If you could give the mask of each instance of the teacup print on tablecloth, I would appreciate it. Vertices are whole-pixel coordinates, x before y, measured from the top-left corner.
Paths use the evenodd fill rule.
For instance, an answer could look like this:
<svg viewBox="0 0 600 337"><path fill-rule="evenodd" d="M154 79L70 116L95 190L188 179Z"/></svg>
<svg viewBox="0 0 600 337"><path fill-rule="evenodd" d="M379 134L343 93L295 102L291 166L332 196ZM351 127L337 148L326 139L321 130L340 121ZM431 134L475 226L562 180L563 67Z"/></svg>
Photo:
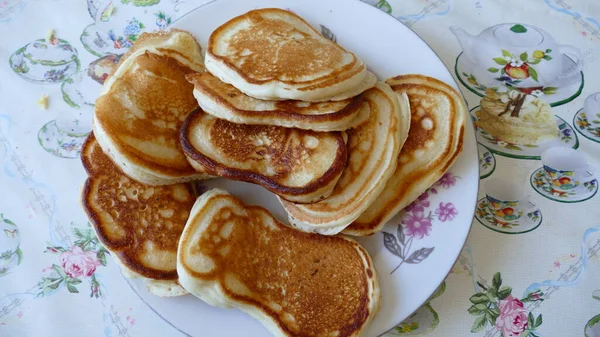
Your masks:
<svg viewBox="0 0 600 337"><path fill-rule="evenodd" d="M26 80L33 82L47 84L60 83L77 72L80 67L77 50L67 41L51 35L45 39L39 39L32 42L19 49L12 54L9 61L11 67L14 72Z"/></svg>
<svg viewBox="0 0 600 337"><path fill-rule="evenodd" d="M531 196L527 195L521 184L514 181L498 178L492 178L484 183L486 196L478 201L476 209L475 217L481 224L490 229L501 233L514 234L525 233L533 230L541 224L542 220L541 212L537 207Z"/></svg>
<svg viewBox="0 0 600 337"><path fill-rule="evenodd" d="M525 24L504 23L484 29L478 36L469 35L464 29L455 26L450 28L451 32L455 35L463 51L457 58L455 68L456 75L467 88L482 97L487 89L496 89L502 86L516 88L525 93L534 95L543 99L553 106L564 104L574 99L580 94L583 87L583 55L578 48L567 45L560 45L545 31L537 27Z"/></svg>
<svg viewBox="0 0 600 337"><path fill-rule="evenodd" d="M167 2L161 3L157 0L129 0L118 2L106 1L98 6L95 23L86 27L81 35L80 39L86 50L96 56L101 57L107 55L120 55L126 52L135 42L143 32L148 32L156 30L164 30L168 28L174 20L172 14L173 9L171 4ZM142 12L137 12L137 16L131 16L131 11L122 7L129 7L130 6L147 7L148 9Z"/></svg>
<svg viewBox="0 0 600 337"><path fill-rule="evenodd" d="M584 103L584 107L575 114L573 122L575 129L581 134L588 139L595 142L600 143L600 92L597 92L588 96Z"/></svg>
<svg viewBox="0 0 600 337"><path fill-rule="evenodd" d="M93 109L81 109L79 110L71 110L60 113L56 119L49 122L42 127L38 133L38 142L47 152L57 157L73 159L79 158L83 144L92 128L92 119Z"/></svg>
<svg viewBox="0 0 600 337"><path fill-rule="evenodd" d="M534 171L530 179L531 184L535 191L547 198L556 201L571 203L584 201L593 197L596 193L598 189L597 174L597 169L588 164L587 160L582 152L572 149L564 147L557 147L546 150L542 155L542 159L543 167Z"/></svg>

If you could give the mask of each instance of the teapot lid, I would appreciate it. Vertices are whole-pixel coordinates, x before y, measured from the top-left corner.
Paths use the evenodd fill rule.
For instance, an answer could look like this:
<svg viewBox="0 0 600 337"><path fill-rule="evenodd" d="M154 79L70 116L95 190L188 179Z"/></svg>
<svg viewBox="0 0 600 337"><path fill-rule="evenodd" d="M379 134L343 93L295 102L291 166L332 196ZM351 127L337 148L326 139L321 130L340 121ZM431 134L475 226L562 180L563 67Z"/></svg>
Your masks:
<svg viewBox="0 0 600 337"><path fill-rule="evenodd" d="M522 24L506 24L497 26L494 31L494 35L499 42L514 46L523 47L534 47L540 45L544 40L544 34L535 27Z"/></svg>
<svg viewBox="0 0 600 337"><path fill-rule="evenodd" d="M34 62L47 63L51 65L57 65L67 63L72 61L73 57L77 55L77 51L65 40L55 38L50 41L46 41L45 39L39 39L30 43L24 47L25 49L24 56Z"/></svg>

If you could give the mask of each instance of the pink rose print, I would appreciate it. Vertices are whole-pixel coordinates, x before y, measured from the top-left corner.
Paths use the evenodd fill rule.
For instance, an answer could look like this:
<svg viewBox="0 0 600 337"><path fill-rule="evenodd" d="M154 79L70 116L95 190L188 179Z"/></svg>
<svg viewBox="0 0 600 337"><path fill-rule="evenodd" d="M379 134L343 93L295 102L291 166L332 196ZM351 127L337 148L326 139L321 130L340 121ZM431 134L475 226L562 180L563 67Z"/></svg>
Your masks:
<svg viewBox="0 0 600 337"><path fill-rule="evenodd" d="M430 206L430 201L428 200L429 196L429 192L427 191L426 191L417 198L417 200L413 201L410 205L405 208L405 211L409 211L408 212L412 211L415 207L419 207L426 208Z"/></svg>
<svg viewBox="0 0 600 337"><path fill-rule="evenodd" d="M96 268L102 264L99 261L95 252L89 251L84 251L78 246L73 246L70 251L67 251L60 254L59 260L62 267L66 274L72 278L78 278L82 276L90 277L95 272Z"/></svg>
<svg viewBox="0 0 600 337"><path fill-rule="evenodd" d="M510 295L503 300L499 300L498 305L499 315L495 322L496 328L501 331L504 337L515 337L520 336L523 331L527 328L527 312L522 302Z"/></svg>
<svg viewBox="0 0 600 337"><path fill-rule="evenodd" d="M407 214L402 220L405 230L405 234L408 236L412 236L419 239L429 235L432 227L431 219L427 215L427 218L424 213L424 208L420 206L413 207L412 213Z"/></svg>
<svg viewBox="0 0 600 337"><path fill-rule="evenodd" d="M458 212L455 206L450 202L446 203L440 202L439 206L436 210L435 213L438 217L438 218L441 222L452 221L454 218L458 213Z"/></svg>
<svg viewBox="0 0 600 337"><path fill-rule="evenodd" d="M456 177L450 172L446 172L438 181L435 186L441 186L446 189L447 189L456 184Z"/></svg>

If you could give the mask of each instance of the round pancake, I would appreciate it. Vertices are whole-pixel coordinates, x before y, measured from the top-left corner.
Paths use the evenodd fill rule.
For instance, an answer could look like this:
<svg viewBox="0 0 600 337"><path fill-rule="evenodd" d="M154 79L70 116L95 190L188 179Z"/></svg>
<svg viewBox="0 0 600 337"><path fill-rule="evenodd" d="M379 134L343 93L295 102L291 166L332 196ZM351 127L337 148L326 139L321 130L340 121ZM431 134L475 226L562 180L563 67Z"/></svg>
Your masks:
<svg viewBox="0 0 600 337"><path fill-rule="evenodd" d="M293 226L303 231L312 232L328 235L336 234L342 230L360 216L363 211L373 203L384 188L387 181L396 169L398 155L408 135L410 122L410 112L406 95L398 95L386 84L381 82L364 93L365 101L369 105L370 114L369 119L356 128L348 130L348 149L349 155L348 164L332 193L327 199L313 204L302 205L280 200L288 214L290 222Z"/></svg>
<svg viewBox="0 0 600 337"><path fill-rule="evenodd" d="M345 100L313 103L298 101L264 101L246 95L234 87L221 81L209 72L192 74L186 77L194 86L194 94L202 110L218 118L224 119L237 124L258 125L270 125L318 131L344 131L362 122L364 118L359 113L363 105L363 96L359 95Z"/></svg>
<svg viewBox="0 0 600 337"><path fill-rule="evenodd" d="M228 308L236 307L256 318L275 336L322 336L355 337L362 336L379 309L380 294L378 278L372 260L366 250L353 240L337 236L325 236L297 231L279 222L264 207L248 206L223 190L213 188L198 198L180 241L178 253L178 271L182 286L192 294L213 306Z"/></svg>
<svg viewBox="0 0 600 337"><path fill-rule="evenodd" d="M177 283L176 260L177 245L195 199L194 192L189 184L178 184L166 186L147 186L130 179L118 169L108 156L103 153L92 133L85 142L82 152L82 162L88 174L82 193L82 204L100 241L122 267L123 273L129 277L141 277L147 280L149 291L160 296L175 296L186 293Z"/></svg>
<svg viewBox="0 0 600 337"><path fill-rule="evenodd" d="M420 75L405 75L391 78L386 81L396 93L405 93L410 100L411 120L410 132L397 160L398 164L395 172L388 181L384 190L373 204L356 220L344 230L344 234L355 235L371 235L381 230L387 221L412 202L443 175L455 161L462 150L467 109L461 95L448 85L436 79Z"/></svg>
<svg viewBox="0 0 600 337"><path fill-rule="evenodd" d="M249 96L266 100L282 100L289 99L315 102L333 100L342 100L357 95L352 92L354 88L363 86L362 91L366 90L364 83L368 75L365 64L353 54L323 36L303 19L290 11L274 8L269 8L250 11L227 22L216 29L210 36L205 57L205 63L207 70L224 82L232 85Z"/></svg>
<svg viewBox="0 0 600 337"><path fill-rule="evenodd" d="M93 129L97 140L102 148L127 175L140 182L151 185L162 185L207 178L208 176L193 169L186 159L178 141L179 128L189 113L198 106L193 94L193 86L185 79L185 75L203 69L201 50L194 38L189 33L180 31L144 33L121 60L116 70L105 82L102 95L96 100Z"/></svg>
<svg viewBox="0 0 600 337"><path fill-rule="evenodd" d="M181 141L183 149L190 163L196 168L216 176L258 184L287 200L303 203L315 202L329 196L343 171L347 160L347 151L342 132L321 132L272 126L235 124L228 121L216 118L198 108L186 120L181 130Z"/></svg>

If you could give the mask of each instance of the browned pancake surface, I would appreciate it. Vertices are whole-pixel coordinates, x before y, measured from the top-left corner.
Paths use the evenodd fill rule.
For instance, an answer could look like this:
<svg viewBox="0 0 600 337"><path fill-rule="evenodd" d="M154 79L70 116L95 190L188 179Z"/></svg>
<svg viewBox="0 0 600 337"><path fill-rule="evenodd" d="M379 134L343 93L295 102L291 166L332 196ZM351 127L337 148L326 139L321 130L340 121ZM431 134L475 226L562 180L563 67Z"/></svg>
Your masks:
<svg viewBox="0 0 600 337"><path fill-rule="evenodd" d="M395 77L386 81L395 92L404 92L408 95L411 109L411 121L409 135L399 155L397 169L379 198L379 202L375 202L363 215L349 226L349 230L363 231L372 234L371 230L382 226L382 221L389 218L402 208L406 207L443 175L455 161L462 150L464 133L464 123L462 117L456 117L463 112L464 108L457 106L456 102L461 99L457 92L452 96L447 92L455 92L452 88L440 81L429 77L418 75L405 75L396 77L400 81L409 79L416 83L395 84Z"/></svg>
<svg viewBox="0 0 600 337"><path fill-rule="evenodd" d="M96 102L96 117L107 133L118 139L116 144L129 159L145 167L171 175L188 175L196 173L186 160L178 142L178 130L189 113L198 106L192 94L193 86L185 80L185 75L193 71L169 57L147 53L137 57L134 64L145 71L129 71L114 83L111 91L114 93L101 96ZM155 154L152 150L157 142L161 148Z"/></svg>
<svg viewBox="0 0 600 337"><path fill-rule="evenodd" d="M218 205L224 201L214 198L191 221L205 217L212 208L219 208L218 213L209 215L211 221L198 241L189 241L187 236L182 239L181 247L191 247L191 254L202 254L214 261L214 267L210 272L202 273L187 265L186 259L179 261L195 278L217 281L229 298L255 306L272 317L289 336L352 336L362 327L369 314L369 284L375 275L369 262L357 250L358 243L338 237L325 236L300 232L281 224L265 209L255 206L246 206L234 196L221 196L235 207L229 208ZM228 233L224 239L223 233Z"/></svg>
<svg viewBox="0 0 600 337"><path fill-rule="evenodd" d="M238 124L215 118L199 109L189 116L182 128L181 139L184 151L190 160L196 163L209 174L258 184L285 198L292 196L302 196L318 191L325 186L331 185L330 193L343 171L347 160L347 149L342 134L338 132L318 132L274 126L248 125Z"/></svg>
<svg viewBox="0 0 600 337"><path fill-rule="evenodd" d="M334 43L324 43L322 36L303 19L288 11L275 8L268 8L251 11L229 21L214 31L209 40L207 52L234 68L248 83L259 84L276 80L287 84L302 84L307 85L300 90L312 90L340 82L364 70L364 67L357 67L358 59L353 55L348 59L346 50ZM229 47L225 50L216 50L214 46L227 32L228 26L233 26L247 20L250 27L238 31L227 39ZM284 22L285 16L293 17L306 25L306 32ZM312 35L307 31L319 34L319 39Z"/></svg>
<svg viewBox="0 0 600 337"><path fill-rule="evenodd" d="M177 279L176 264L177 245L195 199L193 191L189 185L181 184L153 187L140 184L123 174L102 150L91 133L85 143L82 152L82 162L89 176L85 183L82 196L82 204L102 244L112 253L129 269L141 275L152 279L173 280Z"/></svg>
<svg viewBox="0 0 600 337"><path fill-rule="evenodd" d="M188 75L187 79L194 85L195 89L210 97L211 99L242 117L253 118L271 118L278 117L284 119L303 121L319 122L330 121L356 116L364 99L362 95L339 101L315 102L305 102L292 100L276 101L268 101L261 106L267 109L261 110L250 108L258 108L261 101L252 97L246 95L231 85L221 81L216 77L207 72Z"/></svg>

